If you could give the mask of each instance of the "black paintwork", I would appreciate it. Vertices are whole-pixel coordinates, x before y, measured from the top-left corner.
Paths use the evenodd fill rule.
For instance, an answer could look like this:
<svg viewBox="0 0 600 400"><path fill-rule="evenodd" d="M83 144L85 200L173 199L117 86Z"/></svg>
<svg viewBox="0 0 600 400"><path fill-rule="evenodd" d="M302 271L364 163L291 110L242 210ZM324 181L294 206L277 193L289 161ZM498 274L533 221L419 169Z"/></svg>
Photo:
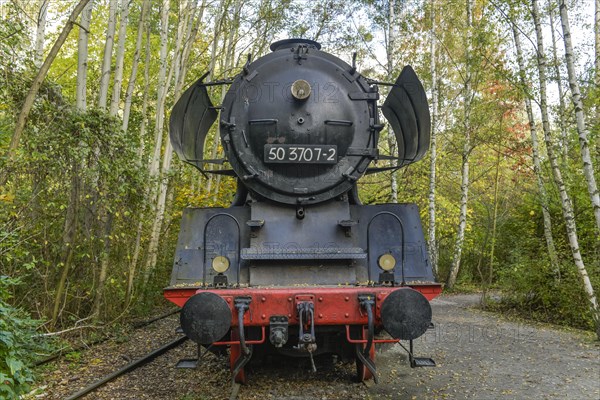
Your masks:
<svg viewBox="0 0 600 400"><path fill-rule="evenodd" d="M180 315L180 323L183 330L187 337L199 344L208 345L220 339L229 331L231 324L231 312L228 305L224 299L212 293L206 292L193 295L186 303L182 309Z"/></svg>
<svg viewBox="0 0 600 400"><path fill-rule="evenodd" d="M365 171L369 163L376 155L378 137L377 88L371 85L357 72L350 73L351 66L333 55L320 51L311 43L289 41L275 47L275 51L251 63L235 79L223 101L220 119L220 131L228 159L236 173L248 188L266 198L288 204L312 204L328 200L348 191ZM337 161L333 164L302 164L294 163L276 164L264 162L264 147L269 144L315 145L337 145ZM305 100L299 100L293 97L290 86L297 80L306 80L311 86L310 96Z"/></svg>
<svg viewBox="0 0 600 400"><path fill-rule="evenodd" d="M405 66L382 106L382 112L391 125L397 139L399 166L404 166L419 160L423 157L429 148L430 138L430 116L425 92L423 86L411 66Z"/></svg>
<svg viewBox="0 0 600 400"><path fill-rule="evenodd" d="M385 329L393 338L404 340L412 340L418 338L426 332L431 322L432 314L431 306L428 300L419 292L410 288L405 288L393 292L384 300L381 310L381 317Z"/></svg>
<svg viewBox="0 0 600 400"><path fill-rule="evenodd" d="M212 285L215 273L211 267L211 260L218 255L226 255L231 261L231 267L225 274L230 285L245 284L257 286L269 285L320 284L365 284L378 281L381 270L377 264L378 257L385 253L391 253L397 261L393 274L395 284L435 281L428 258L418 210L415 204L351 205L345 200L334 200L322 204L306 207L303 220L296 219L294 208L263 202L252 202L248 205L226 208L206 208L186 209L183 215L173 271L171 284ZM350 228L343 226L342 221L353 221Z"/></svg>

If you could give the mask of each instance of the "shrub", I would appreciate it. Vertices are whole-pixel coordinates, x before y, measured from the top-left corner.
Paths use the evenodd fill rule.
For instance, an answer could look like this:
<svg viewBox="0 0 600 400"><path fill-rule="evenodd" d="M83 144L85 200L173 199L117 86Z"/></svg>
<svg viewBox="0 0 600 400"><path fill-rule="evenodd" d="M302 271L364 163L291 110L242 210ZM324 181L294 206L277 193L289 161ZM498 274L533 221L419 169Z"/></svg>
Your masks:
<svg viewBox="0 0 600 400"><path fill-rule="evenodd" d="M33 373L29 366L38 353L47 349L46 341L40 338L35 329L39 326L39 321L33 319L24 311L9 304L10 288L20 283L18 279L0 276L0 321L0 399L16 399L30 389L30 385L33 381Z"/></svg>

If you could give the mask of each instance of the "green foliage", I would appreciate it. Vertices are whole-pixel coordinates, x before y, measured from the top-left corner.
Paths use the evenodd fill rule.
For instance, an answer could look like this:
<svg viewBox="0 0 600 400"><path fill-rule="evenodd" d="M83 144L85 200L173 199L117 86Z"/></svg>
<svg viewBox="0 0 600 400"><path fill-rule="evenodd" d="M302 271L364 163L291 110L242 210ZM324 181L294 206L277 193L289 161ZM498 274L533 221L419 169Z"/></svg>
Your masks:
<svg viewBox="0 0 600 400"><path fill-rule="evenodd" d="M15 286L20 284L19 280L0 275L0 313L1 317L0 322L0 399L18 399L20 395L27 393L34 378L33 372L29 366L37 354L48 349L47 344L43 338L36 334L36 329L39 325L39 321L34 320L23 310L10 305L8 301L11 297L11 292Z"/></svg>
<svg viewBox="0 0 600 400"><path fill-rule="evenodd" d="M581 279L571 264L566 263L562 266L560 281L556 277L548 263L530 260L525 264L516 264L509 268L504 269L500 274L499 278L502 285L511 289L506 291L500 302L493 305L497 310L513 312L524 317L546 322L589 330L595 329L592 317L585 294L582 289Z"/></svg>

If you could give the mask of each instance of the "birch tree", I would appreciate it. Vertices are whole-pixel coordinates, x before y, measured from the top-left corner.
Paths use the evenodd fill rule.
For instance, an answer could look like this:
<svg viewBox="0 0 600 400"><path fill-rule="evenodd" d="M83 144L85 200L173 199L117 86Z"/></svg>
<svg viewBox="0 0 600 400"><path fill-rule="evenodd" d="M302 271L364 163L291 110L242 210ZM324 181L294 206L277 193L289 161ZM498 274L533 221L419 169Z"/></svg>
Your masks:
<svg viewBox="0 0 600 400"><path fill-rule="evenodd" d="M436 237L436 176L437 154L437 109L438 97L437 74L436 41L436 12L435 8L436 4L436 0L430 0L431 11L430 54L431 92L431 131L430 154L430 173L429 182L428 205L429 222L428 231L428 244L429 256L433 271L436 276L438 272L438 255Z"/></svg>
<svg viewBox="0 0 600 400"><path fill-rule="evenodd" d="M229 31L228 35L223 45L223 51L226 55L223 64L222 72L228 74L233 68L235 61L235 51L239 32L240 14L243 3L243 0L234 0L233 7L234 10L231 25L228 29ZM217 174L215 178L214 190L212 194L213 203L217 201L217 197L220 189L221 175ZM218 158L219 147L218 147L220 136L215 133L215 139L213 145L214 154L211 158ZM225 86L221 86L221 104L227 91Z"/></svg>
<svg viewBox="0 0 600 400"><path fill-rule="evenodd" d="M453 258L447 282L447 287L451 289L454 285L459 271L466 227L469 184L469 158L471 150L471 133L470 118L472 98L473 94L471 84L472 75L471 71L472 33L472 0L466 0L466 31L465 62L464 93L463 97L464 105L463 115L464 121L464 131L461 172L461 196L460 203L459 222L454 250Z"/></svg>
<svg viewBox="0 0 600 400"><path fill-rule="evenodd" d="M144 88L142 98L142 107L141 111L142 117L140 124L140 143L138 157L138 163L142 163L142 157L145 146L144 147L145 140L148 103L148 99L150 87L149 69L151 57L150 46L151 46L150 35L150 24L146 22L146 36L144 74ZM127 289L125 299L125 304L129 305L133 297L134 284L134 280L141 248L141 242L142 232L144 225L144 213L142 212L139 217L136 238L132 258L129 265ZM148 192L147 187L144 192L147 197ZM149 0L145 2L146 4ZM127 110L127 101L126 108Z"/></svg>
<svg viewBox="0 0 600 400"><path fill-rule="evenodd" d="M81 16L81 22L79 25L78 54L77 80L76 85L76 107L80 110L85 111L87 107L87 81L88 59L88 53L89 33L93 4L93 0L91 0L83 10Z"/></svg>
<svg viewBox="0 0 600 400"><path fill-rule="evenodd" d="M161 36L160 69L158 82L158 94L156 115L155 140L154 154L150 171L151 175L160 178L159 173L160 153L162 145L165 101L167 89L167 49L169 14L169 0L164 0L162 5L161 24ZM156 204L154 208L154 219L148 245L148 253L142 283L144 287L147 285L151 273L156 265L158 246L160 239L160 230L164 216L164 210L166 199L168 181L164 182L159 179L157 183L155 195L152 197ZM167 141L163 155L163 171L170 170L173 150L170 140L167 137ZM180 15L179 25L177 31L180 36L182 29L181 24L183 23ZM176 38L176 46L181 45L181 37ZM187 2L183 1L181 6L186 9ZM175 55L178 56L179 49L175 48ZM167 179L167 176L163 176L162 179Z"/></svg>
<svg viewBox="0 0 600 400"><path fill-rule="evenodd" d="M594 83L598 96L598 91L600 88L600 0L595 0L595 20L594 25L595 47L595 60ZM595 121L596 129L600 131L600 106L599 102L596 102L595 111ZM600 145L597 140L595 145L596 149L596 155L600 154ZM595 157L600 161L600 156Z"/></svg>
<svg viewBox="0 0 600 400"><path fill-rule="evenodd" d="M35 54L34 63L35 67L39 69L41 67L43 58L44 51L45 31L47 19L48 3L49 0L39 0L39 9L37 21L37 25L35 45Z"/></svg>
<svg viewBox="0 0 600 400"><path fill-rule="evenodd" d="M121 0L120 15L120 22L118 36L118 41L116 53L114 74L112 99L109 111L110 115L115 116L118 114L121 98L121 93L123 74L123 69L125 50L125 44L127 29L128 19L130 4L130 0Z"/></svg>
<svg viewBox="0 0 600 400"><path fill-rule="evenodd" d="M392 82L395 80L393 76L395 47L396 39L396 22L395 9L396 5L395 0L389 0L388 9L389 7L387 24L388 30L387 35L388 41L386 49L387 73L387 77L388 81ZM396 171L391 170L391 203L398 203L398 185ZM388 130L388 143L391 156L394 154L395 142L395 138L393 133L389 127Z"/></svg>
<svg viewBox="0 0 600 400"><path fill-rule="evenodd" d="M559 191L568 239L575 265L582 280L583 286L589 302L589 308L595 323L597 336L600 338L600 327L597 300L583 260L581 255L571 199L566 190L562 175L552 143L551 131L549 123L547 104L547 94L546 61L543 42L542 30L539 13L537 0L532 0L532 15L535 26L537 45L537 61L539 80L540 104L539 102L542 119L542 124L547 151L556 185Z"/></svg>
<svg viewBox="0 0 600 400"><path fill-rule="evenodd" d="M102 64L98 101L98 107L103 109L106 108L109 87L113 48L116 25L116 18L117 0L110 0L109 5L109 14L107 26L107 30Z"/></svg>
<svg viewBox="0 0 600 400"><path fill-rule="evenodd" d="M224 21L227 7L226 6L226 0L220 0L217 10L217 15L215 18L213 30L213 40L211 46L211 56L210 58L208 75L206 81L209 82L214 80L215 70L217 59L217 50L219 42L219 36L223 28ZM217 152L219 140L219 136L216 130L213 139L213 145L211 151L210 158L215 160ZM206 188L207 193L211 193L213 185L213 175L209 176ZM225 38L224 43L225 45Z"/></svg>
<svg viewBox="0 0 600 400"><path fill-rule="evenodd" d="M517 54L517 61L519 69L519 78L522 89L525 93L524 97L529 125L532 149L533 166L539 193L540 204L542 209L544 231L544 235L552 268L557 278L560 279L560 269L555 245L552 233L552 223L548 205L548 196L544 185L540 158L539 153L539 147L533 111L531 101L530 94L527 90L529 84L526 79L526 74L520 37L518 30L515 23L511 21L511 26Z"/></svg>
<svg viewBox="0 0 600 400"><path fill-rule="evenodd" d="M564 98L564 92L562 82L562 78L560 70L560 64L557 52L557 48L554 25L554 10L550 0L549 9L550 28L552 43L553 63L552 67L553 67L558 91L559 109L558 115L559 119L559 124L561 131L561 151L563 162L563 164L566 164L569 146L569 140L567 130L567 125L565 120L566 108Z"/></svg>
<svg viewBox="0 0 600 400"><path fill-rule="evenodd" d="M559 4L560 16L563 34L563 38L565 49L565 54L570 90L575 111L577 131L578 132L583 171L587 184L588 191L592 205L596 221L596 226L600 234L600 194L595 180L593 164L589 148L588 131L585 120L583 103L581 97L579 85L575 69L573 51L567 6L564 0L559 0Z"/></svg>
<svg viewBox="0 0 600 400"><path fill-rule="evenodd" d="M140 16L137 29L136 43L131 66L131 70L125 96L122 120L123 122L122 127L125 132L128 130L129 119L133 96L134 91L137 78L138 68L141 57L141 50L143 35L147 23L146 18L151 0L143 0ZM149 84L146 80L145 85ZM147 95L146 91L143 95ZM149 35L147 39L149 42Z"/></svg>

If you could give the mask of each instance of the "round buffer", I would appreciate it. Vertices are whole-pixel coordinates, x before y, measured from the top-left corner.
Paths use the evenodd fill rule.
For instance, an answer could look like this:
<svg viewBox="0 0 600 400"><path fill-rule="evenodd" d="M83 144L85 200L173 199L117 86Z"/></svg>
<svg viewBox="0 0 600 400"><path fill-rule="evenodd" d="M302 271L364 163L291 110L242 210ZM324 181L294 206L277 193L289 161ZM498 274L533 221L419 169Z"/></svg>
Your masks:
<svg viewBox="0 0 600 400"><path fill-rule="evenodd" d="M229 331L231 324L231 311L225 300L219 296L213 293L204 292L196 294L187 301L183 307L180 314L180 323L183 331L190 339L199 344L206 345L216 342L224 336Z"/></svg>

